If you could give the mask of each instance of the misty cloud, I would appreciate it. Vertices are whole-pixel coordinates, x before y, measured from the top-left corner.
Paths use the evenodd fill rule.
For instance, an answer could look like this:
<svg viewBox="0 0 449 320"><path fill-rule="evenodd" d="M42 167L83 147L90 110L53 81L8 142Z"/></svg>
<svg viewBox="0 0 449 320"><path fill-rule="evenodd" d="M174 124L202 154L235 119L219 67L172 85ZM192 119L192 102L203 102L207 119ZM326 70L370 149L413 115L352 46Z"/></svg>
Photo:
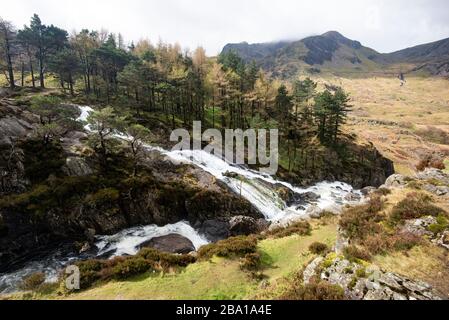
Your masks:
<svg viewBox="0 0 449 320"><path fill-rule="evenodd" d="M2 17L13 22L19 27L28 23L32 13L39 13L44 23L57 25L69 31L82 28L97 29L105 28L113 32L121 32L128 41L149 37L155 43L160 38L168 42L179 42L182 46L192 48L202 44L210 55L218 53L227 42L267 42L276 40L299 39L312 34L320 34L330 30L336 30L348 37L357 40L381 52L390 52L408 47L449 37L449 2L445 0L397 0L393 1L381 0L345 0L333 1L321 0L309 1L281 0L252 0L248 1L236 0L166 0L155 1L133 0L121 1L115 0L93 1L82 0L66 2L51 0L18 0L2 7Z"/></svg>

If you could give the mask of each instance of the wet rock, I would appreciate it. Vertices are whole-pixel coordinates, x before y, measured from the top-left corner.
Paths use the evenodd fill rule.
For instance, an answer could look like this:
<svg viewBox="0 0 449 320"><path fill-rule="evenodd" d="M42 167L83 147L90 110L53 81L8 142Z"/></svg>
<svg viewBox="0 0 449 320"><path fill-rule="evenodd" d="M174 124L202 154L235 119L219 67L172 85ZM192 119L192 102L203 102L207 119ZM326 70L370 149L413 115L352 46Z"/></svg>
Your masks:
<svg viewBox="0 0 449 320"><path fill-rule="evenodd" d="M323 212L323 210L319 207L316 205L311 205L306 211L305 215L311 218L320 218Z"/></svg>
<svg viewBox="0 0 449 320"><path fill-rule="evenodd" d="M62 168L63 172L69 176L85 176L93 174L94 172L88 165L84 159L79 157L69 157L66 159L66 163L64 167Z"/></svg>
<svg viewBox="0 0 449 320"><path fill-rule="evenodd" d="M196 250L192 242L188 239L180 235L176 234L171 234L166 236L158 237L153 238L143 243L138 247L143 248L153 248L158 250L164 252L179 254L188 254Z"/></svg>
<svg viewBox="0 0 449 320"><path fill-rule="evenodd" d="M85 253L91 250L92 248L89 242L86 242L86 244L85 242L81 248L80 247L79 254Z"/></svg>
<svg viewBox="0 0 449 320"><path fill-rule="evenodd" d="M357 202L361 200L361 196L359 194L352 192L350 193L348 193L344 198L345 201L352 202Z"/></svg>
<svg viewBox="0 0 449 320"><path fill-rule="evenodd" d="M366 187L362 189L361 188L361 192L363 196L367 196L371 194L377 190L377 188L373 187Z"/></svg>
<svg viewBox="0 0 449 320"><path fill-rule="evenodd" d="M205 235L208 240L214 242L225 239L230 237L230 226L228 221L224 219L210 219L212 220L207 220L202 223L199 227L200 233Z"/></svg>
<svg viewBox="0 0 449 320"><path fill-rule="evenodd" d="M238 174L233 172L228 171L224 173L223 176L230 178L236 179L240 179L242 177Z"/></svg>
<svg viewBox="0 0 449 320"><path fill-rule="evenodd" d="M261 231L257 222L256 219L250 217L242 216L238 216L231 218L229 222L229 230L232 236L246 235L255 234Z"/></svg>

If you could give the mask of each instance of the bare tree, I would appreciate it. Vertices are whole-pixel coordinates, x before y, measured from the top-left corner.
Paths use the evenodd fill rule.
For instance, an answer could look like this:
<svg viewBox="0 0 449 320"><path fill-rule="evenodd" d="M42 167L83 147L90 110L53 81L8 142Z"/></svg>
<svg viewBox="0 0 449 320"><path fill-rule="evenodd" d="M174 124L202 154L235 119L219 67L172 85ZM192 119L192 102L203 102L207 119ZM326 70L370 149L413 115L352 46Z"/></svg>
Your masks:
<svg viewBox="0 0 449 320"><path fill-rule="evenodd" d="M13 68L12 55L12 43L16 37L16 33L14 28L12 24L4 19L0 18L0 43L3 54L6 62L7 72L7 76L11 89L15 89L15 84Z"/></svg>

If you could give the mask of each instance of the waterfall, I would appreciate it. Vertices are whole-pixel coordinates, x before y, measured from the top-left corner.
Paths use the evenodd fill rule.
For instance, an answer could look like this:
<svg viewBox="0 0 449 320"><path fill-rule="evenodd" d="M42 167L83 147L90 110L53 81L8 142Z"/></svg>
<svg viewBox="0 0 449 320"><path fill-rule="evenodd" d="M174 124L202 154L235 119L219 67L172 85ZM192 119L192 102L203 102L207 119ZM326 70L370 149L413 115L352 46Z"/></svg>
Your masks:
<svg viewBox="0 0 449 320"><path fill-rule="evenodd" d="M289 183L277 180L272 177L244 167L233 165L215 156L201 150L168 151L161 148L149 145L144 146L150 151L157 151L172 161L178 163L188 163L199 167L227 185L233 191L247 200L264 215L267 220L273 223L287 222L307 216L308 209L313 206L323 210L330 209L334 210L349 202L345 200L345 196L352 192L361 195L359 191L355 191L350 185L339 182L322 182L308 188L298 188ZM71 262L80 258L92 258L104 256L136 255L139 245L152 238L175 233L188 238L194 245L196 249L208 243L207 239L192 228L188 222L181 221L177 223L160 227L155 225L141 226L124 230L114 235L108 236L97 236L95 245L98 250L95 256L68 256L57 252L43 260L31 262L25 267L12 273L0 275L0 293L14 292L24 276L37 272L44 272L49 282L57 280L58 271ZM312 192L320 197L313 203L306 203L302 206L295 205L288 207L275 190L277 186L282 186L297 194L303 194ZM94 109L87 106L79 106L81 113L77 121L86 122L89 115ZM118 132L114 136L127 141L130 137ZM87 132L92 130L87 123L84 127ZM229 173L236 174L238 178L229 178Z"/></svg>

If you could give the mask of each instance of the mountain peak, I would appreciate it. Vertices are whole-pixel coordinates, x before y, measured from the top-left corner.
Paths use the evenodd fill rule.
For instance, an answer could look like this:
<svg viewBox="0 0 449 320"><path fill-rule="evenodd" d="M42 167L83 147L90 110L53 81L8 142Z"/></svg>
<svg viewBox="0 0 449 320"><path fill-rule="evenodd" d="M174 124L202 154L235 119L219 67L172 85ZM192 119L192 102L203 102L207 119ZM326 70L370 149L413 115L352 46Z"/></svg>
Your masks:
<svg viewBox="0 0 449 320"><path fill-rule="evenodd" d="M337 31L329 31L321 35L324 37L327 37L337 39L348 39L342 35L342 34Z"/></svg>
<svg viewBox="0 0 449 320"><path fill-rule="evenodd" d="M329 31L325 33L320 36L326 38L331 39L341 44L342 44L346 45L355 49L358 49L362 47L361 43L357 41L352 40L344 36L340 33L336 31Z"/></svg>

